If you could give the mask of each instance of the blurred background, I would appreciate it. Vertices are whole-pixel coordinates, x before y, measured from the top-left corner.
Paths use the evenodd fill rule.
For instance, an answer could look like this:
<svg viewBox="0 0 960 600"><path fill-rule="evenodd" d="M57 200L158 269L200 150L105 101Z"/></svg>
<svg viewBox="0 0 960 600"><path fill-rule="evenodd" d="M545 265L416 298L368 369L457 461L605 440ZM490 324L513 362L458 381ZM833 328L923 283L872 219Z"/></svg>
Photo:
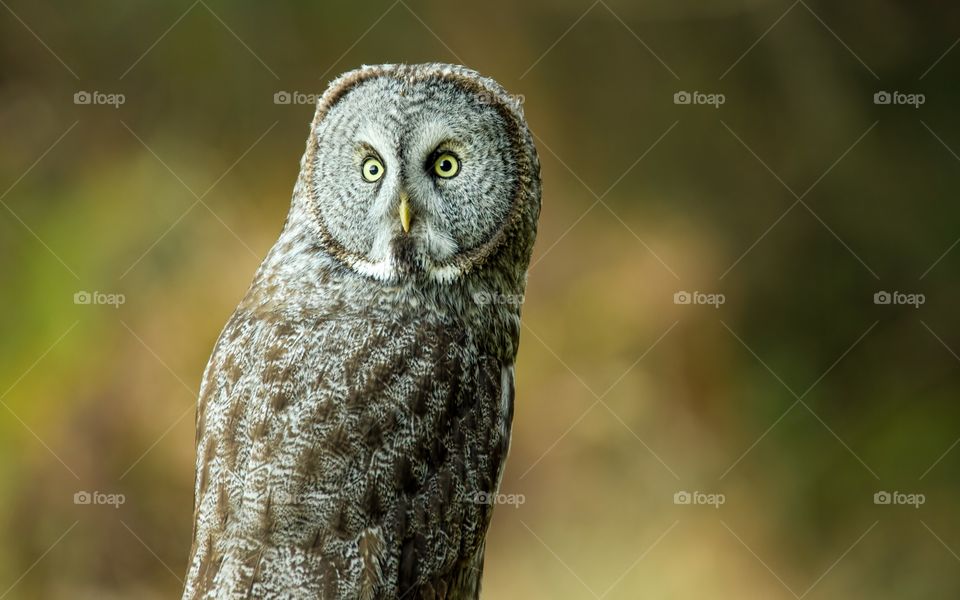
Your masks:
<svg viewBox="0 0 960 600"><path fill-rule="evenodd" d="M365 2L29 2L1 0L0 13L0 598L178 598L190 540L194 470L194 405L201 373L216 338L282 226L317 94L339 73L365 63L443 61L474 67L521 95L542 159L543 211L524 309L513 445L498 506L487 543L485 598L956 598L960 593L960 447L960 315L957 310L960 231L959 6L874 0L564 1L458 3L406 0Z"/></svg>

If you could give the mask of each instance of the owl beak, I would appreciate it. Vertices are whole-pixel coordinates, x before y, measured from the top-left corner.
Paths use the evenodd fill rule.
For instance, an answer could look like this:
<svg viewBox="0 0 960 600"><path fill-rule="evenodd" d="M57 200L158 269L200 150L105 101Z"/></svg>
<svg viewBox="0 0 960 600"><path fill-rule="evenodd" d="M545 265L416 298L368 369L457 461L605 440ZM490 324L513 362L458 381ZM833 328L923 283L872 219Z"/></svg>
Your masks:
<svg viewBox="0 0 960 600"><path fill-rule="evenodd" d="M406 192L401 192L400 199L399 209L398 209L400 221L404 232L408 233L410 229L411 219L411 213L408 195Z"/></svg>

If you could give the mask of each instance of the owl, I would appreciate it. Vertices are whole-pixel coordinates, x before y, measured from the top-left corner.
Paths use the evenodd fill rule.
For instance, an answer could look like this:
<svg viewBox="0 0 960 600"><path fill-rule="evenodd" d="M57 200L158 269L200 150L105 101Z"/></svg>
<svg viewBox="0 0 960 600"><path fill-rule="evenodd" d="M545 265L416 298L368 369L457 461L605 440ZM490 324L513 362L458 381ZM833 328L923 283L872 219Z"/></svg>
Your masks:
<svg viewBox="0 0 960 600"><path fill-rule="evenodd" d="M284 228L218 340L202 379L197 415L194 529L183 598L440 599L473 599L479 596L486 534L509 447L514 401L514 366L520 331L520 311L540 209L539 159L519 101L496 82L460 65L369 65L337 77L319 100Z"/></svg>

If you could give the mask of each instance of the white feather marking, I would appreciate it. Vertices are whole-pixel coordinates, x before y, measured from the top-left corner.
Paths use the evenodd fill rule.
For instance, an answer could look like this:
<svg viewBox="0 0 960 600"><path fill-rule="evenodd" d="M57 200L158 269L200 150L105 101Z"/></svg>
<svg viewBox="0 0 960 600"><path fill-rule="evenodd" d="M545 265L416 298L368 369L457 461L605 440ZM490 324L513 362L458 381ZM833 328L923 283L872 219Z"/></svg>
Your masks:
<svg viewBox="0 0 960 600"><path fill-rule="evenodd" d="M511 391L514 385L514 364L502 366L501 371L500 416L501 420L501 433L506 441L506 451L498 468L496 487L499 491L507 458L509 456L511 435L511 425L510 421L511 411L511 404L513 395Z"/></svg>

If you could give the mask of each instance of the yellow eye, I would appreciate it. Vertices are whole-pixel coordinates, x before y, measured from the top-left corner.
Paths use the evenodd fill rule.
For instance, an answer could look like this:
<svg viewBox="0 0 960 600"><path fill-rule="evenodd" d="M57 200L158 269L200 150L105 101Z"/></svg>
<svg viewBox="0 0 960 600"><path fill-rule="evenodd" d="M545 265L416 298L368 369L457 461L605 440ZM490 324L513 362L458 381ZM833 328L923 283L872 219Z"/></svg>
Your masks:
<svg viewBox="0 0 960 600"><path fill-rule="evenodd" d="M443 178L452 178L459 172L460 164L456 156L450 153L442 153L436 160L433 167L434 172L439 176Z"/></svg>
<svg viewBox="0 0 960 600"><path fill-rule="evenodd" d="M384 166L379 160L373 157L367 157L362 164L362 175L365 180L369 182L374 182L380 179L384 172Z"/></svg>

